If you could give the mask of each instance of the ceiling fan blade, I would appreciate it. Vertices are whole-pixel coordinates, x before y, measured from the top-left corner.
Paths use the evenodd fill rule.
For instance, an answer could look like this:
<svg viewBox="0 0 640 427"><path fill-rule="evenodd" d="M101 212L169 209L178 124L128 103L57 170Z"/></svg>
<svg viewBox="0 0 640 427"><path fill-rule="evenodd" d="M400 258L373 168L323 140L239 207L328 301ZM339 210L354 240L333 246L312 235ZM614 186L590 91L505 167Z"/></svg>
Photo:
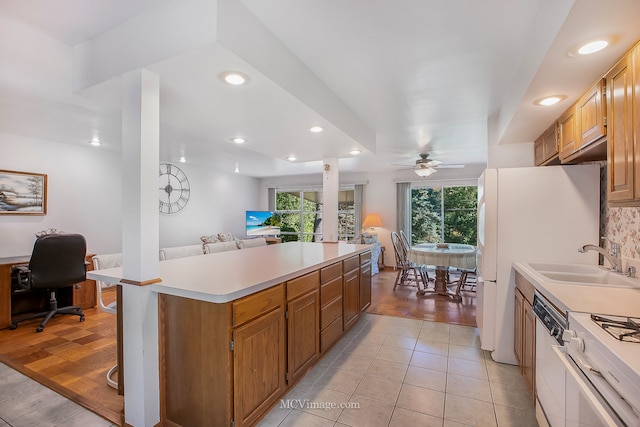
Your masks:
<svg viewBox="0 0 640 427"><path fill-rule="evenodd" d="M463 168L466 166L463 164L441 164L436 167L440 169L449 168Z"/></svg>

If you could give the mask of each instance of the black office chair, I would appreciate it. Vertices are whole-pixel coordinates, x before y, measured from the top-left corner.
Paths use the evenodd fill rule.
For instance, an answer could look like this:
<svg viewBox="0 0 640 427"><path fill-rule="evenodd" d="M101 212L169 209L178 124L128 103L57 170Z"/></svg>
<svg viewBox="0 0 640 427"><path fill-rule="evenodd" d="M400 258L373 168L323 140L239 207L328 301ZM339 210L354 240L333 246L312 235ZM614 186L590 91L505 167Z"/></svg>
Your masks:
<svg viewBox="0 0 640 427"><path fill-rule="evenodd" d="M36 331L41 332L49 320L57 314L70 314L80 316L80 321L84 321L85 317L80 306L71 306L59 308L56 296L56 290L77 284L86 280L86 242L84 236L77 234L48 234L40 237L36 240L28 267L24 266L13 266L12 282L13 291L46 290L50 292L49 311L31 314L17 320L10 325L10 329L16 329L18 323L35 318L44 318Z"/></svg>

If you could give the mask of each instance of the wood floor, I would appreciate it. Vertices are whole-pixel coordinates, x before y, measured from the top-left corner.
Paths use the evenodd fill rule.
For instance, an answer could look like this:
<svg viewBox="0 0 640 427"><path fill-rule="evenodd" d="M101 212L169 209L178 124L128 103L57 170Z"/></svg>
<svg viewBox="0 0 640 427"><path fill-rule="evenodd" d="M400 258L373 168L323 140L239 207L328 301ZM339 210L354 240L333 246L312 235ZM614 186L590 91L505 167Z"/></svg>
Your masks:
<svg viewBox="0 0 640 427"><path fill-rule="evenodd" d="M476 299L476 292L461 291L462 301L457 301L447 297L433 294L421 296L416 294L416 287L406 287L398 286L394 292L393 288L397 273L393 270L386 270L374 276L372 280L372 303L369 309L368 313L412 318L475 327ZM449 280L457 280L457 276L453 274Z"/></svg>
<svg viewBox="0 0 640 427"><path fill-rule="evenodd" d="M0 361L116 424L122 425L123 397L118 395L116 390L106 384L106 373L116 362L116 321L115 316L95 308L85 310L85 322L79 322L77 316L56 316L41 333L34 332L39 320L21 323L17 330L0 330ZM372 277L372 303L368 313L420 319L471 326L475 326L475 292L463 292L463 301L455 301L449 298L435 295L425 296L416 295L416 288L393 288L396 272L388 269Z"/></svg>
<svg viewBox="0 0 640 427"><path fill-rule="evenodd" d="M37 319L21 323L16 330L0 329L0 361L114 423L121 426L124 403L123 396L119 396L116 390L107 385L106 373L116 362L116 315L102 312L98 307L84 310L86 320L80 323L77 316L62 315L54 317L40 334L35 331L41 319ZM113 300L106 296L107 303Z"/></svg>

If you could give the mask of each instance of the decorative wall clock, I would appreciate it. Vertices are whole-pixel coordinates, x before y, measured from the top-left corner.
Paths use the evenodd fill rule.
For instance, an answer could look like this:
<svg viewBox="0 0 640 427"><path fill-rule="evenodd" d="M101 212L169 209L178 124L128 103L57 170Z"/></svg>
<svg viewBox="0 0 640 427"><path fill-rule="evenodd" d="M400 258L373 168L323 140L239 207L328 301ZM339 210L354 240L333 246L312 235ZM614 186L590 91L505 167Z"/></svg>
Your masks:
<svg viewBox="0 0 640 427"><path fill-rule="evenodd" d="M159 209L160 213L169 214L174 214L182 210L188 203L190 195L190 187L188 179L185 173L178 167L172 164L162 162L159 166Z"/></svg>

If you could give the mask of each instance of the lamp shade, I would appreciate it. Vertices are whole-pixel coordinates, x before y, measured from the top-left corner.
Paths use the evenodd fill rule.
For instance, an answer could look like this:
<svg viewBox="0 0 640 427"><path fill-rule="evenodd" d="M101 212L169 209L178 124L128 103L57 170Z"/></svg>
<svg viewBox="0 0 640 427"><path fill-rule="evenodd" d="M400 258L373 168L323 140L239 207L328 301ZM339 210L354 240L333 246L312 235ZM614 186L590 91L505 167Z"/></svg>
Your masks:
<svg viewBox="0 0 640 427"><path fill-rule="evenodd" d="M415 169L414 172L418 175L422 177L426 177L436 172L436 170L432 168L428 167L429 168L425 168Z"/></svg>
<svg viewBox="0 0 640 427"><path fill-rule="evenodd" d="M380 227L382 226L382 222L378 214L367 214L363 222L362 226L365 227Z"/></svg>

